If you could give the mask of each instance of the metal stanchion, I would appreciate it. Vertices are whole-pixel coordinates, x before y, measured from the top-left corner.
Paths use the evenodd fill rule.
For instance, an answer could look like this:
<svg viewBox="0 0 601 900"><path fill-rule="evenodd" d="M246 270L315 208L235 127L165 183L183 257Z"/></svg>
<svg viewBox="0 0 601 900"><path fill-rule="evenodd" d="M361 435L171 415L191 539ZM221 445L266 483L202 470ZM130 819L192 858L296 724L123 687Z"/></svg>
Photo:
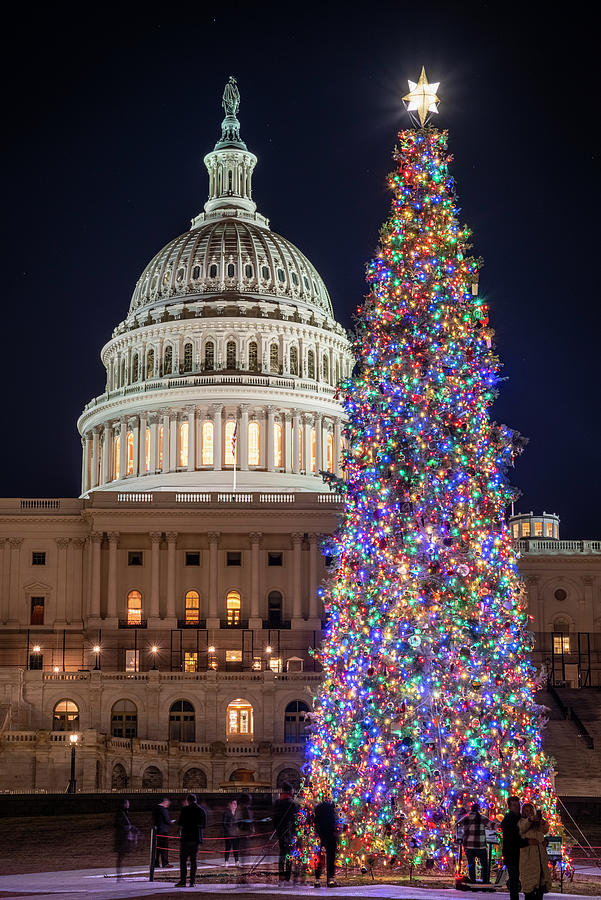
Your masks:
<svg viewBox="0 0 601 900"><path fill-rule="evenodd" d="M150 849L149 872L149 881L154 882L154 876L156 856L157 834L157 830L155 826L152 826L150 834Z"/></svg>

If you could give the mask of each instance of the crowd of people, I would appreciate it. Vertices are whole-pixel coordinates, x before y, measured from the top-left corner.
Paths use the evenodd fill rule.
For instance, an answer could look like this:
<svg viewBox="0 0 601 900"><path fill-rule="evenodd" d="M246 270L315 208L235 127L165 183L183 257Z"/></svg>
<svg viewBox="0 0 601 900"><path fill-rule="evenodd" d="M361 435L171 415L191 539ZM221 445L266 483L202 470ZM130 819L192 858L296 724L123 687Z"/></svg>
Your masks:
<svg viewBox="0 0 601 900"><path fill-rule="evenodd" d="M457 835L467 859L469 881L476 884L476 862L480 865L482 883L490 884L489 850L490 837L486 831L500 831L502 836L502 854L507 873L510 900L519 900L520 889L524 892L525 900L539 900L551 887L550 868L545 846L548 824L530 801L522 804L516 795L507 800L508 810L502 821L492 820L482 813L478 804L474 803L469 811L462 808L456 820ZM173 826L178 825L180 878L175 887L184 887L188 876L190 887L195 883L199 848L203 841L210 814L207 804L199 803L195 794L191 793L184 798L178 818L171 818L169 798L163 798L153 809L153 824L156 835L156 867L170 868L168 843ZM298 824L300 809L295 801L293 787L285 782L269 816L260 821L272 823L263 834L279 845L278 879L284 885L291 881L293 873L294 845L299 843ZM243 794L227 801L222 817L224 865L239 866L255 832L256 820L253 815L251 795ZM336 807L330 798L324 798L313 810L312 821L319 848L316 858L314 887L320 888L324 857L327 887L336 887L335 867L340 831ZM135 846L139 832L129 819L129 800L123 799L115 823L115 848L117 855L117 874L120 878L124 856Z"/></svg>

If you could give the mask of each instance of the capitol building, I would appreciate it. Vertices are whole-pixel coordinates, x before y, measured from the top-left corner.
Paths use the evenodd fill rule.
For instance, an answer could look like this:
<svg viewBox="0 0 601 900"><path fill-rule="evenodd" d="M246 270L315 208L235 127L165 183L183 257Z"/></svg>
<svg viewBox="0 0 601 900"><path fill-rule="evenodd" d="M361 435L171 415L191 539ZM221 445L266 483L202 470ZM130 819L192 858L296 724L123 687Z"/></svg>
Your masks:
<svg viewBox="0 0 601 900"><path fill-rule="evenodd" d="M341 505L322 473L341 477L344 419L336 385L352 372L353 360L345 329L337 322L326 284L303 252L273 230L253 199L252 179L257 160L240 135L238 88L231 77L224 91L222 135L204 160L208 173L208 199L187 232L169 241L143 269L123 320L100 351L107 377L104 392L86 404L78 422L82 446L81 497L0 499L0 790L65 791L69 779L70 737L77 735L76 780L81 791L275 788L284 781L299 782L304 753L306 718L321 673L312 651L319 645L323 624L319 588L329 571L324 539L334 531ZM556 516L538 532L534 519L516 517L513 533L521 542L540 663L551 667L555 681L581 686L584 643L579 635L589 633L587 683L601 685L601 645L601 544L560 541Z"/></svg>

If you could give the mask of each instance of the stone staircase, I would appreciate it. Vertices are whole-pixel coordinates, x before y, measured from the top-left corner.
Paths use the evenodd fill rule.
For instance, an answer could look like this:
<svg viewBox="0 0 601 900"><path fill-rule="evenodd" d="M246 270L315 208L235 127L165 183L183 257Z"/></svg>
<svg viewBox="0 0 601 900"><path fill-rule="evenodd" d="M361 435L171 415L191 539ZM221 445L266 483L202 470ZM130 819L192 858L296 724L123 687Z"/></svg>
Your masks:
<svg viewBox="0 0 601 900"><path fill-rule="evenodd" d="M567 710L573 710L583 724L594 743L594 749L589 749L585 738L576 722L570 718L566 719L559 705L551 693L544 691L537 693L537 701L549 708L549 722L543 734L543 741L546 752L556 760L556 790L560 796L583 797L601 797L601 690L593 688L574 689L556 688L556 692Z"/></svg>

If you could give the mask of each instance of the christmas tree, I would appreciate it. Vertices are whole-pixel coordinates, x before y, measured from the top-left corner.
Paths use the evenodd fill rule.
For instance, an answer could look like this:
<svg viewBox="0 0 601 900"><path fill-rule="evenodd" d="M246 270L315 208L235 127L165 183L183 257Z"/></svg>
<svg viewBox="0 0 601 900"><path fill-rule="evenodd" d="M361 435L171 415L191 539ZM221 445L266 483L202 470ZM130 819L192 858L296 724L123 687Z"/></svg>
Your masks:
<svg viewBox="0 0 601 900"><path fill-rule="evenodd" d="M533 639L528 629L525 592L518 574L516 553L504 516L513 494L505 473L522 444L518 435L489 418L501 367L492 347L487 308L478 291L478 261L469 255L470 230L460 226L445 132L429 126L425 117L437 108L436 85L428 85L424 70L405 99L419 115L420 125L401 132L389 183L393 196L391 216L382 228L378 253L368 269L369 293L358 312L355 345L357 372L342 388L348 422L344 485L345 509L332 549L337 564L323 597L329 623L319 655L325 677L313 711L304 794L308 806L329 793L346 825L340 854L351 862L371 856L414 865L453 867L454 825L460 808L477 801L490 818L504 814L510 793L533 800L557 826L550 768L541 748L542 709L534 703L535 673L529 659Z"/></svg>

